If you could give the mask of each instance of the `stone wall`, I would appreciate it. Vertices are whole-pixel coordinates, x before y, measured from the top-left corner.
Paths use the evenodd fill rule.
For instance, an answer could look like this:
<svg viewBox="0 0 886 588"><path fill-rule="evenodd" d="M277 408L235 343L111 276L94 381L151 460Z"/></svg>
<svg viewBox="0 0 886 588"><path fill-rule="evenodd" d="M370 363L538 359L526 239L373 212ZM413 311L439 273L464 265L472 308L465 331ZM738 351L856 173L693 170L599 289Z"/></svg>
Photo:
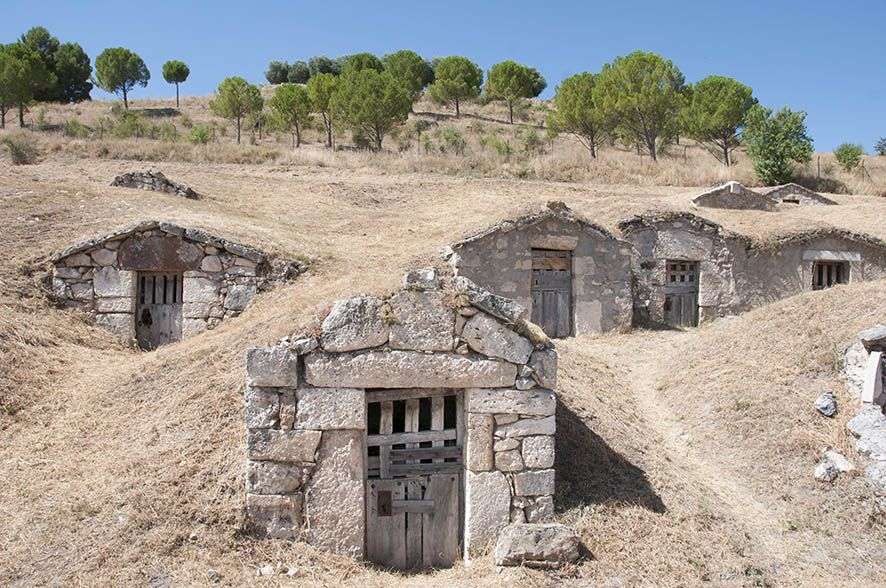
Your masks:
<svg viewBox="0 0 886 588"><path fill-rule="evenodd" d="M295 276L305 268L298 262L274 262L265 254L252 248L225 240L194 229L187 229L168 223L148 221L119 230L114 233L77 244L52 257L51 289L55 300L64 307L80 309L94 316L96 323L110 330L127 342L135 337L136 276L138 271L183 272L182 337L188 336L214 327L224 319L238 315L258 292L278 280Z"/></svg>
<svg viewBox="0 0 886 588"><path fill-rule="evenodd" d="M745 245L743 240L724 231L720 226L693 215L685 213L640 216L620 223L622 231L628 241L633 244L638 255L634 265L635 285L635 312L637 320L659 322L664 321L664 309L667 260L698 261L699 318L701 322L732 313L741 307L741 296L736 283L736 264L741 264L744 257Z"/></svg>
<svg viewBox="0 0 886 588"><path fill-rule="evenodd" d="M488 547L500 530L513 521L544 521L553 513L556 353L540 329L526 321L527 310L513 301L492 294L462 277L442 280L434 270L418 270L406 275L405 288L386 298L360 296L335 303L317 335L283 341L273 348L250 350L247 355L246 423L248 456L246 509L248 527L258 536L300 538L319 548L360 557L365 553L365 476L366 388L443 388L463 391L465 402L464 546L467 554Z"/></svg>
<svg viewBox="0 0 886 588"><path fill-rule="evenodd" d="M124 187L152 191L168 193L190 199L199 199L199 195L191 188L182 184L169 180L165 175L160 172L155 172L150 170L146 172L131 172L116 176L111 185L117 187Z"/></svg>
<svg viewBox="0 0 886 588"><path fill-rule="evenodd" d="M737 182L728 182L728 183L703 193L693 199L693 203L702 207L751 210L772 211L776 210L776 201L769 197L749 189Z"/></svg>
<svg viewBox="0 0 886 588"><path fill-rule="evenodd" d="M759 192L781 204L792 204L805 206L814 205L836 205L836 202L796 183L790 183L788 184L760 189ZM785 202L788 200L794 200L797 202L791 203Z"/></svg>
<svg viewBox="0 0 886 588"><path fill-rule="evenodd" d="M548 209L540 213L505 222L452 245L447 256L455 272L498 294L515 300L526 308L531 308L532 256L532 248L572 251L573 268L573 332L577 334L602 332L630 327L632 314L631 265L632 252L629 244L616 238L606 230L578 218L568 209L558 203L550 203Z"/></svg>

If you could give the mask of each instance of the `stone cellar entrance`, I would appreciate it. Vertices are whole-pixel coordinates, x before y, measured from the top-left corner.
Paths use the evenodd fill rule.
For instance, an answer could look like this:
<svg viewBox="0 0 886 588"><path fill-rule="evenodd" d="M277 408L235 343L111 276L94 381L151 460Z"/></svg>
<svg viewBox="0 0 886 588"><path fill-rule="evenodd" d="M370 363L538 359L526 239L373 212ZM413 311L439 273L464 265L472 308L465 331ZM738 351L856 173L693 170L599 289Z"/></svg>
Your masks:
<svg viewBox="0 0 886 588"><path fill-rule="evenodd" d="M531 286L532 304L532 321L540 326L549 337L556 338L569 337L572 333L572 251L567 251L532 248L532 282Z"/></svg>
<svg viewBox="0 0 886 588"><path fill-rule="evenodd" d="M136 325L136 336L139 347L146 350L154 349L165 344L181 340L182 330L183 286L184 278L182 273L146 272L139 272L137 276Z"/></svg>
<svg viewBox="0 0 886 588"><path fill-rule="evenodd" d="M849 282L849 277L850 269L849 262L843 261L816 261L813 265L813 282L812 286L813 290L819 290L831 287L838 284L845 284Z"/></svg>
<svg viewBox="0 0 886 588"><path fill-rule="evenodd" d="M366 543L368 559L382 566L403 569L448 567L461 557L463 528L463 444L464 436L462 391L448 389L426 390L367 390L367 434Z"/></svg>
<svg viewBox="0 0 886 588"><path fill-rule="evenodd" d="M667 260L666 279L664 289L664 318L666 324L678 327L693 327L698 325L699 318L698 305L699 283L698 262L685 260Z"/></svg>

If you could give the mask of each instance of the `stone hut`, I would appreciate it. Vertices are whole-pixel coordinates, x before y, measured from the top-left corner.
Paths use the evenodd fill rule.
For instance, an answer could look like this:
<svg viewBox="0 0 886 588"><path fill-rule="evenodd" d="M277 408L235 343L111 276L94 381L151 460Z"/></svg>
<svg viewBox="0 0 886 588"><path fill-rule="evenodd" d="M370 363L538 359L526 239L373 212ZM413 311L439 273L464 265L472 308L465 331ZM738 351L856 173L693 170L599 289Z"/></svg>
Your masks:
<svg viewBox="0 0 886 588"><path fill-rule="evenodd" d="M514 522L542 522L553 514L557 354L539 328L526 320L528 311L515 302L487 292L462 276L442 280L434 270L415 270L406 276L404 288L385 298L361 296L337 302L314 335L281 342L275 346L248 351L245 406L247 458L246 521L250 531L258 536L301 539L323 550L364 558L384 566L405 569L448 566L458 559L488 548L503 528Z"/></svg>
<svg viewBox="0 0 886 588"><path fill-rule="evenodd" d="M445 253L455 273L466 277L494 293L511 298L531 310L532 321L540 325L550 337L558 337L630 328L632 314L631 269L632 250L629 244L618 239L606 229L581 218L560 202L551 202L545 210L500 223L451 245Z"/></svg>
<svg viewBox="0 0 886 588"><path fill-rule="evenodd" d="M224 319L238 315L258 292L275 281L297 275L303 268L298 262L276 262L258 250L197 230L153 220L129 226L108 235L90 239L72 246L52 257L52 293L57 302L65 307L81 309L93 315L97 324L106 328L127 342L135 341L144 349L150 349L212 328Z"/></svg>
<svg viewBox="0 0 886 588"><path fill-rule="evenodd" d="M758 189L760 193L783 205L836 205L836 202L817 193L805 187L795 183L789 183L782 185Z"/></svg>
<svg viewBox="0 0 886 588"><path fill-rule="evenodd" d="M738 182L732 181L705 192L694 198L692 202L697 206L713 208L750 210L775 211L777 203L774 199L749 189Z"/></svg>
<svg viewBox="0 0 886 588"><path fill-rule="evenodd" d="M734 276L734 264L744 258L745 240L726 231L718 224L689 213L675 212L643 214L620 222L619 227L625 237L636 249L638 256L635 265L635 320L649 321L677 326L695 326L700 322L735 312L742 305Z"/></svg>
<svg viewBox="0 0 886 588"><path fill-rule="evenodd" d="M753 307L806 291L823 289L841 284L886 278L886 242L869 236L837 229L817 229L784 236L770 243L749 248L746 269L737 277L745 306Z"/></svg>

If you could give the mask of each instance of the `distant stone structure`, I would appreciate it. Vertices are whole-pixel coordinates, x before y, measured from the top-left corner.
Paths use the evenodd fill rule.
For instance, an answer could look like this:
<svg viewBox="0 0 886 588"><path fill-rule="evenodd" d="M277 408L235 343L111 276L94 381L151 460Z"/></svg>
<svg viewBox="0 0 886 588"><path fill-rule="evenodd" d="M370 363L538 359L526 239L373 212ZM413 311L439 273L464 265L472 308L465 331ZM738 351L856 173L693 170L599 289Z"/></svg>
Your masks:
<svg viewBox="0 0 886 588"><path fill-rule="evenodd" d="M455 272L500 295L510 297L530 309L533 322L542 326L549 336L555 337L629 329L631 322L632 305L631 284L631 266L632 252L630 244L617 238L605 229L578 216L561 202L550 202L545 210L502 222L459 241L447 248L445 255Z"/></svg>
<svg viewBox="0 0 886 588"><path fill-rule="evenodd" d="M247 464L246 512L249 529L261 537L300 538L321 549L366 558L383 566L400 568L441 567L491 546L502 529L512 523L545 522L553 513L557 355L549 339L527 319L527 310L515 302L492 294L463 277L442 278L432 269L409 272L404 288L385 298L360 296L335 303L318 333L247 352L246 426Z"/></svg>
<svg viewBox="0 0 886 588"><path fill-rule="evenodd" d="M164 222L151 220L128 226L108 235L90 239L74 245L50 258L53 265L51 290L57 302L66 308L78 308L93 315L97 324L106 328L127 342L135 340L143 349L150 349L214 327L224 319L238 315L259 291L278 281L294 277L304 270L302 263L274 260L261 251L201 231Z"/></svg>
<svg viewBox="0 0 886 588"><path fill-rule="evenodd" d="M836 205L836 202L817 193L805 187L795 183L789 183L784 185L762 188L757 191L762 194L774 200L780 204L789 205Z"/></svg>
<svg viewBox="0 0 886 588"><path fill-rule="evenodd" d="M759 193L749 189L738 182L732 181L700 194L691 201L698 206L703 207L730 209L771 211L776 210L776 201L768 196Z"/></svg>
<svg viewBox="0 0 886 588"><path fill-rule="evenodd" d="M146 172L132 172L123 174L118 176L112 181L111 185L117 187L122 187L167 193L190 199L198 199L199 195L191 188L182 184L167 179L164 174L158 171L150 170Z"/></svg>

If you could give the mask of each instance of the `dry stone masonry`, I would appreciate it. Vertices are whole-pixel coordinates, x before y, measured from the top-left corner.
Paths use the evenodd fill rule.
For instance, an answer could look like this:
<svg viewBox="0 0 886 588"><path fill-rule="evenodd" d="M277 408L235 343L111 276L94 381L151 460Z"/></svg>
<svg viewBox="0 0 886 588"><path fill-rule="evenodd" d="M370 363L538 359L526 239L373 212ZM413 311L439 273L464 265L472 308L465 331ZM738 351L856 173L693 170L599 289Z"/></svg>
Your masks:
<svg viewBox="0 0 886 588"><path fill-rule="evenodd" d="M774 200L778 203L784 205L800 205L805 206L814 205L836 205L836 202L817 193L805 187L795 183L786 184L772 187L763 188L757 191Z"/></svg>
<svg viewBox="0 0 886 588"><path fill-rule="evenodd" d="M434 269L411 271L404 279L404 288L387 297L359 296L335 303L317 335L288 339L271 348L250 350L247 355L246 424L248 465L246 507L249 528L259 536L299 538L320 548L399 567L448 564L456 557L490 549L501 530L513 523L545 523L553 514L557 355L549 339L528 321L525 307L490 293L463 277L441 278ZM424 427L424 411L434 406L441 408L436 426ZM417 539L402 526L403 512L414 530L417 519L425 527ZM397 433L398 403L407 410L402 433ZM410 428L410 406L416 407L414 427ZM384 413L385 404L394 406L393 413ZM384 445L387 434L394 445ZM381 405L381 425L376 408Z"/></svg>
<svg viewBox="0 0 886 588"><path fill-rule="evenodd" d="M51 287L54 298L63 307L80 309L94 316L96 323L111 331L127 342L136 339L143 348L150 348L215 327L220 321L240 314L256 294L276 282L294 277L305 269L301 263L273 259L263 252L201 231L158 221L145 221L122 229L108 235L78 243L52 257Z"/></svg>
<svg viewBox="0 0 886 588"><path fill-rule="evenodd" d="M116 176L111 185L117 187L124 187L171 194L190 199L199 199L199 195L191 188L182 184L167 179L164 174L158 171L150 170L146 172L131 172Z"/></svg>
<svg viewBox="0 0 886 588"><path fill-rule="evenodd" d="M738 182L732 181L700 194L691 201L696 205L702 207L750 210L774 211L778 202L769 196L750 190Z"/></svg>

